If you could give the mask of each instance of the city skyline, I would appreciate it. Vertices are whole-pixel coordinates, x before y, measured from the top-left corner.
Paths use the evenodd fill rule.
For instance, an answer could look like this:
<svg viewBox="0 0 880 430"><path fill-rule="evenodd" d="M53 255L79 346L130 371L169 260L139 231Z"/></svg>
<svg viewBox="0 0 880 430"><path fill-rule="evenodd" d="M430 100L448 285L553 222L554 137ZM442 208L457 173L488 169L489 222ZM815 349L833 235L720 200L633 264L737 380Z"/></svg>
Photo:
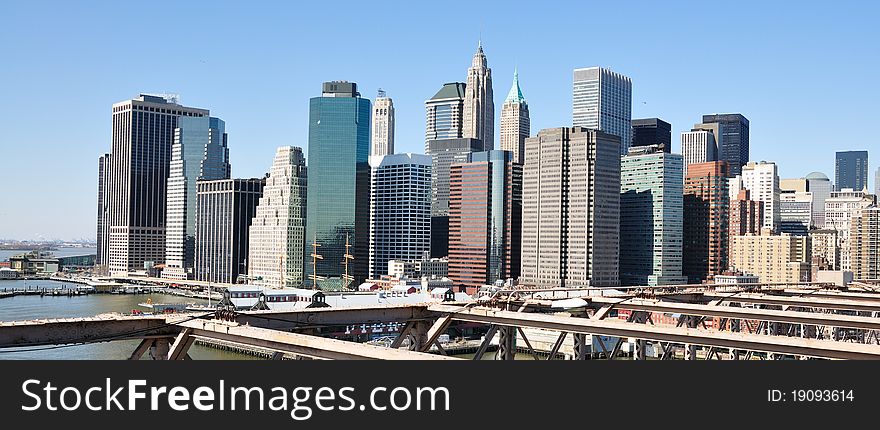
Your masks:
<svg viewBox="0 0 880 430"><path fill-rule="evenodd" d="M128 6L86 14L73 5L57 4L50 13L34 5L11 5L11 25L1 30L23 43L3 47L10 66L0 72L7 101L0 110L7 132L0 144L5 159L13 161L0 174L5 183L30 179L36 187L74 189L47 199L35 199L27 187L7 189L8 200L27 203L0 207L0 237L24 239L47 238L94 238L96 209L95 156L109 151L111 135L107 114L111 104L145 93L175 92L181 95L181 104L208 108L227 122L233 177L262 177L277 145L307 146L308 99L323 80L342 79L360 83L362 94L373 94L380 87L394 94L397 119L396 152L422 152L424 129L424 102L445 82L464 81L476 41L480 39L495 76L509 77L516 66L529 93L533 131L571 125L571 70L603 65L633 80L633 118L660 117L672 124L674 136L688 129L703 114L740 112L751 120L750 161L775 161L781 177L801 177L813 171L834 175L833 151L876 149L876 143L859 140L857 130L839 127L821 129L798 127L804 123L868 123L876 110L871 103L879 91L871 86L857 92L820 96L807 86L825 73L810 52L823 51L822 64L845 62L851 79L867 81L878 59L850 54L869 48L858 25L878 7L870 4L822 8L807 4L798 8L754 3L732 13L759 30L759 36L740 34L702 41L672 27L696 16L686 5L671 5L652 34L655 44L672 46L674 54L662 59L640 35L623 35L603 46L583 46L576 31L559 26L545 33L528 35L506 25L517 11L499 9L483 22L441 39L423 30L420 22L452 16L452 11L403 10L358 8L346 22L368 22L377 16L394 13L404 17L379 30L382 35L407 34L413 37L391 39L393 49L407 49L416 57L405 61L370 60L371 50L354 50L349 57L332 55L352 34L330 35L319 47L289 42L315 29L308 21L320 12L308 6L279 6L277 15L267 16L262 9L236 5L208 12L214 18L240 17L242 24L203 49L203 42L185 41L170 54L153 47L126 51L127 44L110 36L113 21L134 19L155 22L158 29L179 27L205 8L184 4L174 17ZM681 68L681 54L733 40L749 47L747 65L720 70L723 59L705 59ZM47 127L38 126L37 108L56 102L75 103L77 107ZM121 75L117 70L144 56L161 54L177 65L181 73L144 65ZM827 22L839 14L852 24L821 35L809 33L810 23ZM826 103L848 106L838 111L810 112L808 101L819 97ZM506 93L502 85L494 93L496 119ZM22 26L39 13L48 29ZM156 47L179 38L158 32ZM635 9L632 19L645 25L648 15ZM558 8L536 11L536 20ZM786 58L774 58L779 49L786 49ZM781 24L776 18L785 13L789 19ZM423 52L411 48L418 45L431 47ZM58 34L65 31L71 36L59 41ZM675 137L672 152L681 152ZM500 131L495 120L495 146ZM804 145L816 146L816 150L802 151ZM707 85L724 81L707 92ZM65 220L57 219L64 206ZM598 22L601 29L613 24Z"/></svg>

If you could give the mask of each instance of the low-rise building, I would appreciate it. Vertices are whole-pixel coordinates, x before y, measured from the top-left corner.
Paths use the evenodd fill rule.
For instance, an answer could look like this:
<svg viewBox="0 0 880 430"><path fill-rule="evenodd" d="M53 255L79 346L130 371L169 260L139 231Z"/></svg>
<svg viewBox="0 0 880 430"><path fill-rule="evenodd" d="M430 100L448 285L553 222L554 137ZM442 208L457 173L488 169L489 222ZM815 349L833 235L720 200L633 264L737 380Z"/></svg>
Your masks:
<svg viewBox="0 0 880 430"><path fill-rule="evenodd" d="M733 236L730 259L731 269L756 276L763 283L791 283L808 282L811 278L810 264L811 260L811 250L809 244L809 236L796 236L785 233L776 235L772 234L770 229L765 227L759 235L749 234L741 236Z"/></svg>

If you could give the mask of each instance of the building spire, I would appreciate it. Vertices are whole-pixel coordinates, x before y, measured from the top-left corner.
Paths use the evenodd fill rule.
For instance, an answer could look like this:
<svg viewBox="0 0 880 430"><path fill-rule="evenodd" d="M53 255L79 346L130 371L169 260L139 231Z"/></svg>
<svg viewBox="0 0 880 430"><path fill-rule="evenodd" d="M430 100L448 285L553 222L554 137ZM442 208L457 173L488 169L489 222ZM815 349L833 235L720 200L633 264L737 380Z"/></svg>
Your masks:
<svg viewBox="0 0 880 430"><path fill-rule="evenodd" d="M518 71L516 67L515 68L512 86L504 103L514 102L512 103L524 103L525 101L519 84L518 75Z"/></svg>

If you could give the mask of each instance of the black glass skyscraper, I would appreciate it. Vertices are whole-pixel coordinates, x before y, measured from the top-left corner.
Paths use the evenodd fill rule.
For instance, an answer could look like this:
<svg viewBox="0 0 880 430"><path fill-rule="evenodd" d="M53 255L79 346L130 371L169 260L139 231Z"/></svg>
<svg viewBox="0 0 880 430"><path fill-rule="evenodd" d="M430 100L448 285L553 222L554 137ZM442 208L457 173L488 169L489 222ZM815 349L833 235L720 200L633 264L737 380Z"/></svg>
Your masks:
<svg viewBox="0 0 880 430"><path fill-rule="evenodd" d="M632 120L632 142L631 147L655 145L660 145L664 152L671 153L671 124L668 123L658 118L647 118L645 119L636 119Z"/></svg>
<svg viewBox="0 0 880 430"><path fill-rule="evenodd" d="M305 283L310 286L309 275L313 274L312 260L313 242L318 243L317 252L322 257L316 260L315 273L326 280L319 280L317 284L323 288L336 288L345 284L339 281L345 273L347 260L348 272L355 286L367 278L369 250L370 169L369 164L371 105L370 100L360 97L355 83L335 81L323 83L322 97L315 97L310 100L308 159L309 183L307 198ZM345 259L346 250L354 259Z"/></svg>
<svg viewBox="0 0 880 430"><path fill-rule="evenodd" d="M729 166L729 175L732 177L741 174L742 167L749 162L749 120L741 114L735 114L719 114L703 115L702 120L702 124L710 124L715 123L719 124L719 131L720 137L716 134L716 140L718 144L718 150L719 160L727 161Z"/></svg>
<svg viewBox="0 0 880 430"><path fill-rule="evenodd" d="M868 151L843 151L836 153L835 178L835 189L839 191L845 188L850 188L857 191L863 190L868 184Z"/></svg>

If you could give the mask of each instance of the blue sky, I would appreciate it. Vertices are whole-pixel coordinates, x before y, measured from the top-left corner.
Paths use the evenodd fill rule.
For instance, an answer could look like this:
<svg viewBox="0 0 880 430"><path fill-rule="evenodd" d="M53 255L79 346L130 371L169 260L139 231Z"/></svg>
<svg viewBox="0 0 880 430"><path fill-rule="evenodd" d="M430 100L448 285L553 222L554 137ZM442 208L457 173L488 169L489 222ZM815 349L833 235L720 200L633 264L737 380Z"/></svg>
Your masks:
<svg viewBox="0 0 880 430"><path fill-rule="evenodd" d="M705 113L741 112L751 120L751 159L777 161L782 177L798 177L818 169L833 178L834 150L869 150L872 177L880 159L880 144L877 140L880 56L876 1L805 2L761 1L713 2L699 1L385 2L59 2L4 2L0 23L0 238L95 238L97 156L110 149L111 105L143 92L180 94L183 105L206 108L226 121L234 177L261 176L269 167L277 145L307 146L308 98L319 95L322 81L341 79L357 82L363 95L372 99L381 87L394 99L397 115L396 149L399 153L423 151L424 103L444 82L463 81L480 36L494 75L495 106L499 108L510 87L514 66L518 67L523 92L530 105L532 131L571 124L571 69L601 64L633 79L633 118L658 116L673 124L674 150L678 150L679 133L690 128Z"/></svg>

